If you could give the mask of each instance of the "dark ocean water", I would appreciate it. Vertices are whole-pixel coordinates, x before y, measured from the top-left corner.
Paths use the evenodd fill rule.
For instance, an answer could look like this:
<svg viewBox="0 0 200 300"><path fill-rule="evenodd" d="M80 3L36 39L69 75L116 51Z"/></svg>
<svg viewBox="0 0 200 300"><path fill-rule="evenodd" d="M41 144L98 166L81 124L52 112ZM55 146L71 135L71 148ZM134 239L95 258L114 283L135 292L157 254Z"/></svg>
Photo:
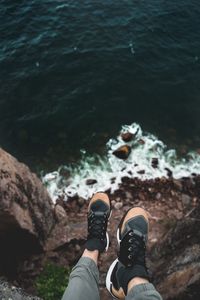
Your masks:
<svg viewBox="0 0 200 300"><path fill-rule="evenodd" d="M104 148L105 141L119 130L122 124L137 122L146 130L155 134L169 144L178 145L186 145L192 148L200 147L200 7L199 1L189 0L176 1L153 0L127 1L123 0L47 1L32 0L28 1L0 0L0 145L29 163L51 160L56 164L72 160L82 147L91 152L97 152Z"/></svg>

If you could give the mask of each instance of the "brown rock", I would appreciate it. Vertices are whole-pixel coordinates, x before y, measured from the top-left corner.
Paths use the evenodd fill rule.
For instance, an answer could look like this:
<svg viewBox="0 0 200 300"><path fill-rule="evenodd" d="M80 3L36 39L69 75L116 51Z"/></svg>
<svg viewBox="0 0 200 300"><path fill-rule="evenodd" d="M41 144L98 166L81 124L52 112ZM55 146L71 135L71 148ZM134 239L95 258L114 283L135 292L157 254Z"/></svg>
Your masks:
<svg viewBox="0 0 200 300"><path fill-rule="evenodd" d="M55 204L55 214L57 218L58 221L61 221L62 219L67 217L66 213L64 209L61 205L57 204L56 206Z"/></svg>
<svg viewBox="0 0 200 300"><path fill-rule="evenodd" d="M198 207L190 213L189 217L182 218L174 225L172 222L171 228L165 236L157 242L151 254L152 260L151 262L154 267L154 275L156 279L156 285L161 294L164 299L188 299L188 294L191 299L198 299L200 292L200 247L199 243L200 239L199 224L200 204Z"/></svg>
<svg viewBox="0 0 200 300"><path fill-rule="evenodd" d="M116 210L117 209L118 210L122 208L123 207L123 203L121 202L116 202L114 206Z"/></svg>
<svg viewBox="0 0 200 300"><path fill-rule="evenodd" d="M111 200L111 205L114 207L116 203L116 201L115 200Z"/></svg>
<svg viewBox="0 0 200 300"><path fill-rule="evenodd" d="M181 191L182 189L182 184L180 180L174 179L173 180L174 186L179 190Z"/></svg>
<svg viewBox="0 0 200 300"><path fill-rule="evenodd" d="M53 203L41 181L32 173L28 167L18 161L13 157L0 148L0 217L1 221L0 226L0 241L1 245L0 252L0 260L6 269L6 263L12 265L12 257L16 263L18 255L21 257L25 254L34 253L40 251L44 248L45 242L56 222Z"/></svg>
<svg viewBox="0 0 200 300"><path fill-rule="evenodd" d="M142 139L139 139L138 142L140 145L144 145L145 143L146 142Z"/></svg>
<svg viewBox="0 0 200 300"><path fill-rule="evenodd" d="M189 208L192 204L192 198L186 194L182 194L181 197L182 203L185 208Z"/></svg>
<svg viewBox="0 0 200 300"><path fill-rule="evenodd" d="M156 195L156 200L160 200L162 195L160 195L162 194L158 192Z"/></svg>
<svg viewBox="0 0 200 300"><path fill-rule="evenodd" d="M128 200L132 200L133 198L132 192L131 194L129 191L126 191L125 193L126 197Z"/></svg>
<svg viewBox="0 0 200 300"><path fill-rule="evenodd" d="M84 198L80 197L78 199L78 203L81 207L85 204L86 200Z"/></svg>
<svg viewBox="0 0 200 300"><path fill-rule="evenodd" d="M122 141L129 142L133 139L134 136L135 135L129 132L126 132L121 134L121 138L124 140Z"/></svg>
<svg viewBox="0 0 200 300"><path fill-rule="evenodd" d="M130 154L131 150L131 147L127 145L124 145L118 148L118 149L113 152L113 154L117 157L121 159L127 159Z"/></svg>

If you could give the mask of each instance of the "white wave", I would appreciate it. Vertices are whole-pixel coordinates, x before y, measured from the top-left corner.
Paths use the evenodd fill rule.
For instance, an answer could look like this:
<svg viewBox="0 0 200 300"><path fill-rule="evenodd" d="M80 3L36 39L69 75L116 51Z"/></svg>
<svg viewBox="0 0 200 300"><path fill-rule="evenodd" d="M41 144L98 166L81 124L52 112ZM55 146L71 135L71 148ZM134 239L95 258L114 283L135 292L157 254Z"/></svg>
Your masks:
<svg viewBox="0 0 200 300"><path fill-rule="evenodd" d="M200 155L195 152L191 152L184 158L178 159L175 149L168 150L166 145L155 136L149 133L144 133L139 125L135 123L129 126L127 125L123 126L118 137L114 139L110 139L107 144L107 155L101 157L97 155L90 157L83 151L83 158L77 166L61 166L58 171L48 174L43 177L43 181L47 188L50 195L54 202L60 195L66 200L70 197L77 195L86 199L90 198L96 191L105 191L109 189L113 192L118 189L123 177L127 177L132 178L136 177L142 180L151 179L164 176L167 177L170 169L175 179L191 176L192 173L200 174ZM113 151L125 144L131 146L131 152L127 160L122 160L113 155ZM122 139L120 134L124 132L129 132L135 135L131 142L125 143ZM158 167L152 166L152 159L157 159L158 163ZM97 182L87 186L87 179L91 179Z"/></svg>
<svg viewBox="0 0 200 300"><path fill-rule="evenodd" d="M67 3L62 3L64 4L61 4L57 6L56 5L56 10L62 9L66 7L67 7L71 6Z"/></svg>

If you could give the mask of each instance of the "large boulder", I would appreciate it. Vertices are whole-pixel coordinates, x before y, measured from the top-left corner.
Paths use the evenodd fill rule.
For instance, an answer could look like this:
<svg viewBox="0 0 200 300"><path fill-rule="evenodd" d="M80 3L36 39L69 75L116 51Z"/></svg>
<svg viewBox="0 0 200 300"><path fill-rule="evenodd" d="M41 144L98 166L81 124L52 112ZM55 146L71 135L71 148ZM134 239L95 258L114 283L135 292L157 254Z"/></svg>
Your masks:
<svg viewBox="0 0 200 300"><path fill-rule="evenodd" d="M154 279L156 284L164 299L184 300L188 299L199 299L200 295L200 232L199 228L200 222L200 204L195 208L194 208L185 214L185 217L172 227L162 240L160 240L152 252L152 260L154 268Z"/></svg>
<svg viewBox="0 0 200 300"><path fill-rule="evenodd" d="M128 158L131 152L131 147L127 145L122 145L124 146L121 146L114 151L113 152L113 156L114 154L117 158L122 159L124 160Z"/></svg>
<svg viewBox="0 0 200 300"><path fill-rule="evenodd" d="M54 205L41 181L32 173L28 167L18 161L2 149L0 147L0 232L0 253L1 273L8 273L15 268L14 267L19 258L34 253L43 251L45 244L45 242L49 236L52 229L56 223L56 219L54 211Z"/></svg>

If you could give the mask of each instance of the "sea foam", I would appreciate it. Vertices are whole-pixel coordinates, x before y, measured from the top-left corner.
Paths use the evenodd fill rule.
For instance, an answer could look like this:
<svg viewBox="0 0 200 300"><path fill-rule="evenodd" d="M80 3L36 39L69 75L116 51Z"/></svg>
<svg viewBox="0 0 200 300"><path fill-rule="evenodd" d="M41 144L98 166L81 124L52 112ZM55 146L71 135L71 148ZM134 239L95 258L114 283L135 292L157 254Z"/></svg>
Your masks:
<svg viewBox="0 0 200 300"><path fill-rule="evenodd" d="M90 158L84 150L82 160L75 166L70 165L62 166L56 171L45 175L42 179L47 188L50 195L55 203L57 198L61 196L66 200L70 197L77 195L86 199L90 198L96 191L105 191L110 189L111 193L118 189L123 177L135 178L136 177L142 180L157 178L163 176L167 177L172 174L173 178L179 179L179 178L191 176L193 173L200 174L200 155L195 152L189 152L185 158L178 158L176 151L172 149L168 150L166 145L154 135L149 133L144 133L138 124L134 123L130 125L124 125L121 130L118 137L109 140L106 146L107 154L103 157L96 155ZM112 153L125 143L131 147L131 152L127 160L123 160L118 158ZM133 134L133 138L130 142L126 143L122 140L121 133L129 132ZM88 185L87 179L92 179L96 183ZM157 166L153 165L152 161L157 161Z"/></svg>

